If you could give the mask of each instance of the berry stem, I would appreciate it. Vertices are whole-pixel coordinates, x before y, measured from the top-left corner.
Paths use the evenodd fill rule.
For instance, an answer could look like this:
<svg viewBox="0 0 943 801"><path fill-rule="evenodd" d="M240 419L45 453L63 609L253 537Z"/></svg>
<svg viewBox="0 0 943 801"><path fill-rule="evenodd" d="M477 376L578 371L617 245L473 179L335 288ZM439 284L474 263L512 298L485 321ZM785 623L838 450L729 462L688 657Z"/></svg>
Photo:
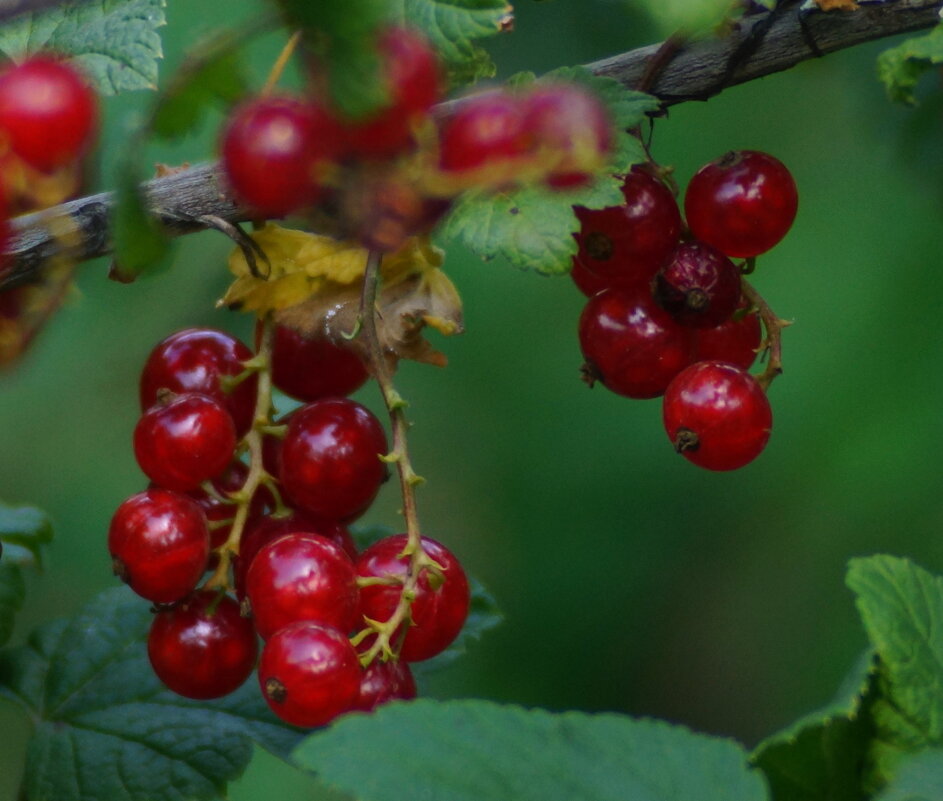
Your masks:
<svg viewBox="0 0 943 801"><path fill-rule="evenodd" d="M271 480L263 465L262 445L263 429L271 425L272 385L270 365L274 333L274 324L270 316L266 316L262 322L262 331L257 355L252 359L253 367L258 373L258 392L252 427L241 443L248 448L250 457L249 472L241 489L232 496L237 505L231 531L227 540L218 550L219 557L217 567L204 585L205 589L230 588L230 568L232 557L238 555L241 536L245 526L253 498L260 485Z"/></svg>
<svg viewBox="0 0 943 801"><path fill-rule="evenodd" d="M746 279L741 278L741 292L757 310L766 332L766 337L762 346L768 353L767 363L764 372L755 378L766 392L774 379L783 372L781 336L782 329L788 327L793 322L779 318L761 295Z"/></svg>
<svg viewBox="0 0 943 801"><path fill-rule="evenodd" d="M265 97L270 94L279 80L283 72L301 39L302 32L298 30L289 39L278 56L271 69L264 85L259 95Z"/></svg>
<svg viewBox="0 0 943 801"><path fill-rule="evenodd" d="M388 463L395 463L400 485L406 526L407 542L402 554L411 557L398 605L386 622L367 620L368 630L376 631L377 637L368 650L361 655L361 663L367 667L378 655L384 660L396 657L403 636L397 637L397 631L403 625L403 635L411 620L411 604L416 595L420 575L424 569L438 570L438 566L423 550L414 489L423 480L415 472L411 464L407 442L409 423L405 414L407 404L393 386L394 363L384 351L378 336L376 318L378 314L377 303L382 255L380 251L370 251L363 279L360 314L360 333L367 351L368 364L378 384L389 415L393 437L393 450L381 458ZM354 641L362 641L367 634L361 632Z"/></svg>

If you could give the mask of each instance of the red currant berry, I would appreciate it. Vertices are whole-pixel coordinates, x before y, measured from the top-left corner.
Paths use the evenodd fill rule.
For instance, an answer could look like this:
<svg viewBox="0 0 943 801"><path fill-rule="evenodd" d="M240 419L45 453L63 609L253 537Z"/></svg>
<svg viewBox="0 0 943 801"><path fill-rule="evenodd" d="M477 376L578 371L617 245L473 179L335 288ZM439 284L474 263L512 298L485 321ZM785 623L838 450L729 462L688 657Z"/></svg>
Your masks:
<svg viewBox="0 0 943 801"><path fill-rule="evenodd" d="M129 498L120 505L110 524L108 544L115 572L135 593L155 603L166 604L180 600L194 588L205 570L209 551L209 535L205 518L198 504L188 497L163 489L150 489Z"/></svg>
<svg viewBox="0 0 943 801"><path fill-rule="evenodd" d="M325 538L341 549L351 560L355 560L358 554L355 544L348 529L339 523L330 521L321 521L310 517L302 512L295 511L285 518L263 517L247 524L240 541L239 554L233 560L233 572L236 594L240 599L245 596L246 580L249 569L256 555L263 547L277 539L288 534L315 535L320 538Z"/></svg>
<svg viewBox="0 0 943 801"><path fill-rule="evenodd" d="M272 354L272 380L276 387L291 397L308 402L331 396L346 396L357 390L366 380L368 375L362 360L351 347L333 343L324 337L307 337L287 327L276 325Z"/></svg>
<svg viewBox="0 0 943 801"><path fill-rule="evenodd" d="M468 615L470 596L468 581L460 563L452 553L437 541L423 537L422 544L427 555L442 568L441 577L431 573L428 567L422 570L411 610L412 623L403 640L400 659L410 662L428 659L444 650L459 634ZM373 544L361 554L356 563L357 573L364 578L391 578L406 580L410 558L401 554L407 543L407 535L401 534L385 538ZM398 605L402 589L401 584L372 584L361 588L361 611L366 618L383 622L390 618Z"/></svg>
<svg viewBox="0 0 943 801"><path fill-rule="evenodd" d="M47 55L39 55L0 73L0 129L7 138L11 149L28 165L43 172L50 172L80 158L90 146L97 126L98 102L94 92L74 67Z"/></svg>
<svg viewBox="0 0 943 801"><path fill-rule="evenodd" d="M608 288L607 282L591 270L585 267L581 262L574 259L570 275L579 290L587 297L591 297L604 289Z"/></svg>
<svg viewBox="0 0 943 801"><path fill-rule="evenodd" d="M682 325L700 328L708 328L718 325L729 318L736 309L741 293L740 271L728 258L714 248L697 241L691 241L680 245L656 277L654 292L659 303Z"/></svg>
<svg viewBox="0 0 943 801"><path fill-rule="evenodd" d="M359 697L352 706L352 710L371 712L380 706L394 700L409 700L415 698L417 694L415 682L408 664L400 660L383 662L376 658L364 671L361 680Z"/></svg>
<svg viewBox="0 0 943 801"><path fill-rule="evenodd" d="M386 467L379 457L387 452L388 446L382 426L374 415L362 405L345 398L328 398L307 405L293 412L281 449L281 482L289 497L294 503L315 516L331 520L348 520L360 515L371 504L387 474Z"/></svg>
<svg viewBox="0 0 943 801"><path fill-rule="evenodd" d="M140 384L140 401L142 410L148 409L158 401L161 388L177 394L194 392L203 394L223 403L232 415L238 437L244 435L252 425L257 395L257 376L252 376L241 382L229 393L224 391L220 380L225 376L236 376L244 371L244 362L252 358L252 352L244 344L227 333L212 329L187 329L175 333L158 344L150 354L142 372Z"/></svg>
<svg viewBox="0 0 943 801"><path fill-rule="evenodd" d="M590 379L598 379L610 390L624 396L641 399L657 397L662 394L674 376L691 363L694 349L693 331L677 323L656 303L647 287L638 287L631 291L608 289L591 298L584 309L579 322L579 336L582 352L587 361L585 371Z"/></svg>
<svg viewBox="0 0 943 801"><path fill-rule="evenodd" d="M234 110L223 132L220 146L223 169L236 196L256 213L264 217L281 217L315 202L321 193L317 174L318 166L337 158L342 135L338 124L321 108L291 97L262 97L249 100Z"/></svg>
<svg viewBox="0 0 943 801"><path fill-rule="evenodd" d="M663 412L665 428L677 451L694 464L711 470L722 471L738 469L749 463L761 453L769 439L772 422L771 408L766 395L754 377L734 366L723 362L699 362L682 371L669 386L665 394Z"/></svg>
<svg viewBox="0 0 943 801"><path fill-rule="evenodd" d="M322 536L295 533L282 536L259 550L252 561L246 579L246 588L257 632L265 640L279 629L298 621L309 621L331 626L343 631L352 631L360 623L359 604L359 591L353 563L340 547Z"/></svg>
<svg viewBox="0 0 943 801"><path fill-rule="evenodd" d="M241 616L239 605L229 596L221 596L215 591L200 591L175 607L158 612L151 625L148 637L148 656L157 677L174 693L192 699L213 699L231 693L243 684L254 668L258 652L257 639L251 621Z"/></svg>
<svg viewBox="0 0 943 801"><path fill-rule="evenodd" d="M756 359L762 343L762 334L760 321L756 311L749 311L750 303L743 298L734 316L716 327L698 330L695 335L696 345L694 361L721 361L730 363L747 371Z"/></svg>
<svg viewBox="0 0 943 801"><path fill-rule="evenodd" d="M467 98L456 112L442 120L440 130L440 166L443 171L454 173L486 171L490 183L499 184L513 179L518 162L532 152L533 135L526 128L521 100L515 96L499 90Z"/></svg>
<svg viewBox="0 0 943 801"><path fill-rule="evenodd" d="M797 212L798 198L796 185L788 169L779 161L766 153L746 150L731 152L701 168L690 181L685 198L685 212L689 226L695 237L715 247L730 257L749 258L768 251L782 239L791 227Z"/></svg>
<svg viewBox="0 0 943 801"><path fill-rule="evenodd" d="M674 196L666 186L646 170L636 167L626 177L623 187L624 205L600 210L590 210L580 207L574 208L582 226L577 238L579 249L574 261L574 274L578 265L598 278L599 288L612 287L627 288L649 283L678 245L682 229L681 217Z"/></svg>
<svg viewBox="0 0 943 801"><path fill-rule="evenodd" d="M230 414L218 401L201 394L187 393L159 403L147 410L137 424L134 434L134 449L137 460L145 474L160 487L183 492L197 489L202 482L218 475L230 464L236 444L235 428Z"/></svg>
<svg viewBox="0 0 943 801"><path fill-rule="evenodd" d="M553 188L562 189L585 185L605 164L613 145L613 125L607 109L593 93L579 85L558 82L535 86L526 96L524 102L524 126L534 137L538 159L549 168L546 177L547 184Z"/></svg>
<svg viewBox="0 0 943 801"><path fill-rule="evenodd" d="M382 31L378 40L378 48L381 60L381 75L386 82L391 104L367 120L348 126L348 145L353 153L362 157L383 159L390 158L413 147L413 129L417 119L427 112L442 96L443 82L436 52L427 39L416 30L392 25Z"/></svg>
<svg viewBox="0 0 943 801"><path fill-rule="evenodd" d="M323 726L349 709L358 698L362 670L357 655L346 636L336 629L311 622L298 622L276 632L266 643L260 661L258 675L264 697L276 715L289 724L305 727Z"/></svg>

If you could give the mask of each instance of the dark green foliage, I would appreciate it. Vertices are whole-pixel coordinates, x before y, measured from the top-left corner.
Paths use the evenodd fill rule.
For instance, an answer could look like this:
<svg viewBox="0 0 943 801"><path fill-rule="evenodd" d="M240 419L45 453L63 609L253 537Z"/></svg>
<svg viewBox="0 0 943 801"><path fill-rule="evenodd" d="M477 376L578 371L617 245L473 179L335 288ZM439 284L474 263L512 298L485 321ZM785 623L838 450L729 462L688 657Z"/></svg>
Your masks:
<svg viewBox="0 0 943 801"><path fill-rule="evenodd" d="M480 701L417 702L387 706L370 716L350 715L328 729L310 736L294 753L297 763L317 773L323 782L367 801L412 801L418 797L454 801L543 801L560 798L569 801L760 801L769 797L761 774L749 767L745 752L733 742L696 735L683 728L656 721L636 720L615 715L558 714Z"/></svg>
<svg viewBox="0 0 943 801"><path fill-rule="evenodd" d="M0 652L0 693L22 705L36 725L27 755L25 797L31 801L81 801L91 798L101 801L178 801L215 798L224 793L227 783L240 775L251 758L253 742L284 758L301 737L299 732L277 721L268 709L255 682L250 680L237 692L219 701L195 703L171 694L155 677L146 656L145 639L151 615L146 604L123 588L105 592L69 620L60 620L36 629L25 646Z"/></svg>

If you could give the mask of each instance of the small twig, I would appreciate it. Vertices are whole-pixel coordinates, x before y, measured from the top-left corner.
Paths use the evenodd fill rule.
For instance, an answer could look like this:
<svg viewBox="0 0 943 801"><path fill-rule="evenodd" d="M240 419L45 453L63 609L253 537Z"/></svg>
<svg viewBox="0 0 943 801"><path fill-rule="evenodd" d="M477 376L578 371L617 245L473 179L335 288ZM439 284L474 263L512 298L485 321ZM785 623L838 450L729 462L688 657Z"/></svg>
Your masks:
<svg viewBox="0 0 943 801"><path fill-rule="evenodd" d="M759 293L746 279L741 278L741 292L757 310L766 332L766 337L762 347L767 351L767 363L764 372L755 377L766 392L773 380L783 372L781 335L782 329L791 325L792 321L784 320L778 317L766 301Z"/></svg>

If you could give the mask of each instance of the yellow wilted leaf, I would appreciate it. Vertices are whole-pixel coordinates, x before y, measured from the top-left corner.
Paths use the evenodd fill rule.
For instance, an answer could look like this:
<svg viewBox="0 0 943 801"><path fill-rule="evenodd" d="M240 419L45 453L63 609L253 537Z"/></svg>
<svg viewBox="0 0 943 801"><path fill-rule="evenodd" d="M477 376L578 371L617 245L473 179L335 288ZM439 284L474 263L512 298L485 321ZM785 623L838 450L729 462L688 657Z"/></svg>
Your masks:
<svg viewBox="0 0 943 801"><path fill-rule="evenodd" d="M369 252L356 244L268 223L251 236L268 257L269 264L257 259L257 268L263 275L253 275L242 249L236 249L229 258L230 269L237 277L221 302L263 314L273 311L276 321L310 337L325 337L337 342L356 329L360 310L361 282ZM425 236L409 238L399 250L384 257L380 270L381 285L378 297L377 331L382 348L394 358L407 358L443 366L446 358L421 337L422 328L429 325L447 336L463 332L462 305L457 290L440 268L444 255ZM349 344L362 347L356 338Z"/></svg>
<svg viewBox="0 0 943 801"><path fill-rule="evenodd" d="M832 11L834 10L849 11L857 10L859 6L855 0L814 0L821 11Z"/></svg>

